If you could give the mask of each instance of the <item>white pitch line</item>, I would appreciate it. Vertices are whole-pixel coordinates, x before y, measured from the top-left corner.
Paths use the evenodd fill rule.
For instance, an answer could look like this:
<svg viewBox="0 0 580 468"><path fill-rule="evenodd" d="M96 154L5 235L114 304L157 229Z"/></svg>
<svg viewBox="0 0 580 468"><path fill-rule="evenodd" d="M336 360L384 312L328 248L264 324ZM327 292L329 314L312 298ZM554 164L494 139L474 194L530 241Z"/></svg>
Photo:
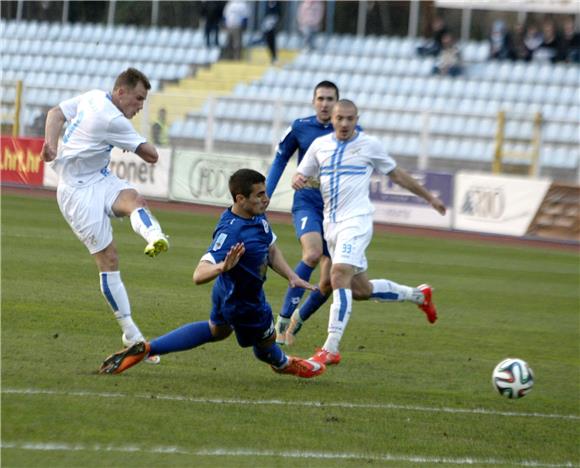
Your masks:
<svg viewBox="0 0 580 468"><path fill-rule="evenodd" d="M28 389L4 388L0 391L4 394L75 396L112 398L136 398L149 400L154 399L170 401L185 401L191 403L226 405L289 406L332 408L404 410L411 411L460 414L472 414L513 417L526 417L571 420L580 420L580 415L562 414L499 411L482 408L476 408L468 409L464 408L434 407L396 404L392 403L363 403L341 402L299 401L290 401L273 399L269 400L225 399L197 398L175 395L131 394L104 392L80 391L64 391L45 389Z"/></svg>
<svg viewBox="0 0 580 468"><path fill-rule="evenodd" d="M286 451L243 449L245 448L229 449L220 448L191 450L173 446L160 446L148 448L144 448L134 445L117 446L109 444L97 444L87 445L83 444L24 442L8 442L2 441L0 445L1 449L11 449L45 451L65 451L120 452L133 453L137 452L159 454L173 454L193 456L234 457L275 457L289 459L340 459L391 462L404 462L422 464L438 464L442 463L460 465L502 465L549 468L572 467L577 466L570 462L554 464L533 460L506 460L491 458L483 459L467 457L458 458L411 455L379 454L372 454L345 452L322 452L300 451L292 450Z"/></svg>

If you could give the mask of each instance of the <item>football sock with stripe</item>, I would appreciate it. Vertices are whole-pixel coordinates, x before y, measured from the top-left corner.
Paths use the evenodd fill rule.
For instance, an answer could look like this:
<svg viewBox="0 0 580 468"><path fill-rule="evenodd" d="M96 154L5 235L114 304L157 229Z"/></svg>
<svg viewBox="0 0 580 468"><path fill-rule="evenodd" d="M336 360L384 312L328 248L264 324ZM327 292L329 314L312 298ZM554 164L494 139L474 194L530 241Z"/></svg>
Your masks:
<svg viewBox="0 0 580 468"><path fill-rule="evenodd" d="M311 291L309 295L299 310L299 314L302 321L305 321L323 305L328 299L330 295L325 295L320 292L320 289L315 291Z"/></svg>
<svg viewBox="0 0 580 468"><path fill-rule="evenodd" d="M382 302L391 302L410 301L419 304L423 302L424 298L423 293L416 288L398 284L392 281L384 279L374 279L369 281L371 282L373 288L370 299Z"/></svg>
<svg viewBox="0 0 580 468"><path fill-rule="evenodd" d="M295 288L289 287L287 291L280 314L283 317L290 318L293 312L298 305L304 293L304 289L296 287ZM306 281L309 281L314 268L309 266L302 261L300 261L295 269L296 274L302 279Z"/></svg>
<svg viewBox="0 0 580 468"><path fill-rule="evenodd" d="M133 230L144 238L148 243L156 241L162 234L162 232L160 224L147 208L140 207L134 210L130 215L130 219Z"/></svg>
<svg viewBox="0 0 580 468"><path fill-rule="evenodd" d="M256 358L273 366L277 368L283 367L287 363L288 359L286 355L278 345L275 343L269 346L254 346L253 349Z"/></svg>
<svg viewBox="0 0 580 468"><path fill-rule="evenodd" d="M333 291L333 302L330 308L328 331L328 336L323 348L328 351L334 353L338 352L340 342L352 311L352 289L341 288Z"/></svg>
<svg viewBox="0 0 580 468"><path fill-rule="evenodd" d="M187 324L160 337L153 339L150 343L150 355L161 355L175 352L188 350L209 342L213 340L210 327L208 321L200 321Z"/></svg>
<svg viewBox="0 0 580 468"><path fill-rule="evenodd" d="M118 270L113 272L100 272L100 287L103 295L113 311L116 319L127 339L131 341L139 341L143 340L143 336L131 316L131 310L127 292Z"/></svg>

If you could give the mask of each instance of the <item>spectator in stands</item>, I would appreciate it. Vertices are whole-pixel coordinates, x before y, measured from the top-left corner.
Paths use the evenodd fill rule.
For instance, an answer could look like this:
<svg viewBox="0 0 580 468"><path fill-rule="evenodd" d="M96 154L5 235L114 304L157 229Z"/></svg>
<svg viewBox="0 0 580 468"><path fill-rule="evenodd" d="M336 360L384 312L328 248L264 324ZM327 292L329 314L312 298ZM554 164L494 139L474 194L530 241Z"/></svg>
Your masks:
<svg viewBox="0 0 580 468"><path fill-rule="evenodd" d="M541 45L543 41L542 33L539 30L536 24L532 23L526 27L524 39L524 43L529 53L529 60L533 59L535 53Z"/></svg>
<svg viewBox="0 0 580 468"><path fill-rule="evenodd" d="M516 60L531 61L532 53L526 44L526 34L528 29L524 23L517 23L514 28L513 43L513 47L514 59Z"/></svg>
<svg viewBox="0 0 580 468"><path fill-rule="evenodd" d="M304 42L304 46L306 50L315 50L315 41L316 35L321 29L324 12L324 2L317 0L303 0L298 9L297 20L300 34L302 35Z"/></svg>
<svg viewBox="0 0 580 468"><path fill-rule="evenodd" d="M542 42L533 55L534 60L543 61L549 61L553 63L563 60L561 38L556 29L555 22L551 19L547 19L543 22L542 31Z"/></svg>
<svg viewBox="0 0 580 468"><path fill-rule="evenodd" d="M277 63L277 48L276 43L277 29L281 16L281 6L279 1L266 1L266 7L265 14L260 27L261 33L261 37L254 41L252 41L252 45L256 45L265 42L269 51L272 64Z"/></svg>
<svg viewBox="0 0 580 468"><path fill-rule="evenodd" d="M496 20L493 24L489 39L489 59L506 60L511 60L515 59L515 55L513 49L512 37L508 30L504 21L500 20Z"/></svg>
<svg viewBox="0 0 580 468"><path fill-rule="evenodd" d="M156 163L159 157L156 148L135 131L130 121L143 107L151 86L147 77L137 69L129 68L116 77L112 92L93 90L64 101L50 110L47 116L42 158L59 176L57 200L61 212L75 234L86 247L96 263L99 272L100 288L122 331L122 340L125 346L145 340L142 333L132 319L129 299L119 269L119 256L113 237L111 218L129 217L133 230L147 241L144 253L152 258L169 249L169 243L159 223L151 213L143 196L125 180L119 178L109 170L110 153L113 146L133 152L146 162L152 164ZM62 139L59 152L59 138L65 122L69 123ZM153 356L148 362L159 363L159 356Z"/></svg>
<svg viewBox="0 0 580 468"><path fill-rule="evenodd" d="M229 0L224 9L224 14L225 24L228 34L226 49L225 58L236 60L240 60L242 57L242 52L243 46L242 42L243 32L247 26L249 15L249 10L246 1L242 0Z"/></svg>
<svg viewBox="0 0 580 468"><path fill-rule="evenodd" d="M226 2L224 1L211 1L207 0L202 2L201 9L201 15L205 20L204 30L206 45L209 48L213 46L220 47L219 38L220 27L223 17L223 13Z"/></svg>
<svg viewBox="0 0 580 468"><path fill-rule="evenodd" d="M580 32L576 31L574 19L573 17L567 17L564 21L562 43L561 42L562 50L561 55L564 60L570 63L580 63Z"/></svg>
<svg viewBox="0 0 580 468"><path fill-rule="evenodd" d="M417 51L420 56L438 56L442 48L442 39L444 34L448 33L448 29L444 20L441 16L435 16L431 24L431 37L423 44L417 48Z"/></svg>
<svg viewBox="0 0 580 468"><path fill-rule="evenodd" d="M154 144L161 146L167 146L169 142L168 137L168 127L166 117L166 108L160 108L158 112L158 117L156 121L152 124L151 131L152 137Z"/></svg>
<svg viewBox="0 0 580 468"><path fill-rule="evenodd" d="M453 76L453 77L461 75L463 71L462 58L459 50L455 43L455 39L451 33L445 33L442 37L442 49L437 57L437 61L433 68L433 74L448 76Z"/></svg>

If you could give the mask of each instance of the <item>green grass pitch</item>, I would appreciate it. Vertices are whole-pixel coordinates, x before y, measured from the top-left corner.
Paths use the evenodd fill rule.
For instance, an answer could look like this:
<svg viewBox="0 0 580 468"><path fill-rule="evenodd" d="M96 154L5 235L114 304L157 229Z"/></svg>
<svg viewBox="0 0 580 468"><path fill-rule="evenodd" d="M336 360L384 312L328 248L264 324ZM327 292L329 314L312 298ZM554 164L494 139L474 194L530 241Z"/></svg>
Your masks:
<svg viewBox="0 0 580 468"><path fill-rule="evenodd" d="M483 466L578 466L580 431L579 265L577 252L376 233L368 253L370 275L411 285L433 283L440 319L434 327L414 305L356 302L342 345L343 362L312 381L277 375L253 356L252 350L239 348L234 338L164 357L159 367L142 364L119 376L100 376L95 371L104 357L121 347L121 333L100 292L95 263L65 224L54 199L4 193L2 197L2 467L192 466L323 466ZM194 286L190 276L210 241L217 215L155 210L166 232L171 236L172 250L153 260L142 254L144 243L126 222L113 222L123 278L131 299L134 318L148 337L155 337L183 324L208 318L211 285ZM491 388L490 377L494 365L507 356L526 359L537 375L534 390L520 401L505 400ZM290 353L307 357L325 340L328 304L306 324ZM291 266L299 260L300 249L289 224L273 223L281 247ZM287 283L271 270L265 289L275 314L279 310Z"/></svg>

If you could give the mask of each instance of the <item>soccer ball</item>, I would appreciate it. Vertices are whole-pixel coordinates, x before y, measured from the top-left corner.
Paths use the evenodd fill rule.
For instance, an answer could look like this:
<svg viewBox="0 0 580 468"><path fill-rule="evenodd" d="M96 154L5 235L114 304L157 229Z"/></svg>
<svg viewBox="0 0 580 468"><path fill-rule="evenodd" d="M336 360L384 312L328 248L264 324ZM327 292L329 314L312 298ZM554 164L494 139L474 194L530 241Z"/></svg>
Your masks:
<svg viewBox="0 0 580 468"><path fill-rule="evenodd" d="M516 399L524 397L532 389L534 382L534 376L532 370L525 361L515 358L509 358L500 362L494 369L492 375L492 385L501 395L511 399Z"/></svg>

